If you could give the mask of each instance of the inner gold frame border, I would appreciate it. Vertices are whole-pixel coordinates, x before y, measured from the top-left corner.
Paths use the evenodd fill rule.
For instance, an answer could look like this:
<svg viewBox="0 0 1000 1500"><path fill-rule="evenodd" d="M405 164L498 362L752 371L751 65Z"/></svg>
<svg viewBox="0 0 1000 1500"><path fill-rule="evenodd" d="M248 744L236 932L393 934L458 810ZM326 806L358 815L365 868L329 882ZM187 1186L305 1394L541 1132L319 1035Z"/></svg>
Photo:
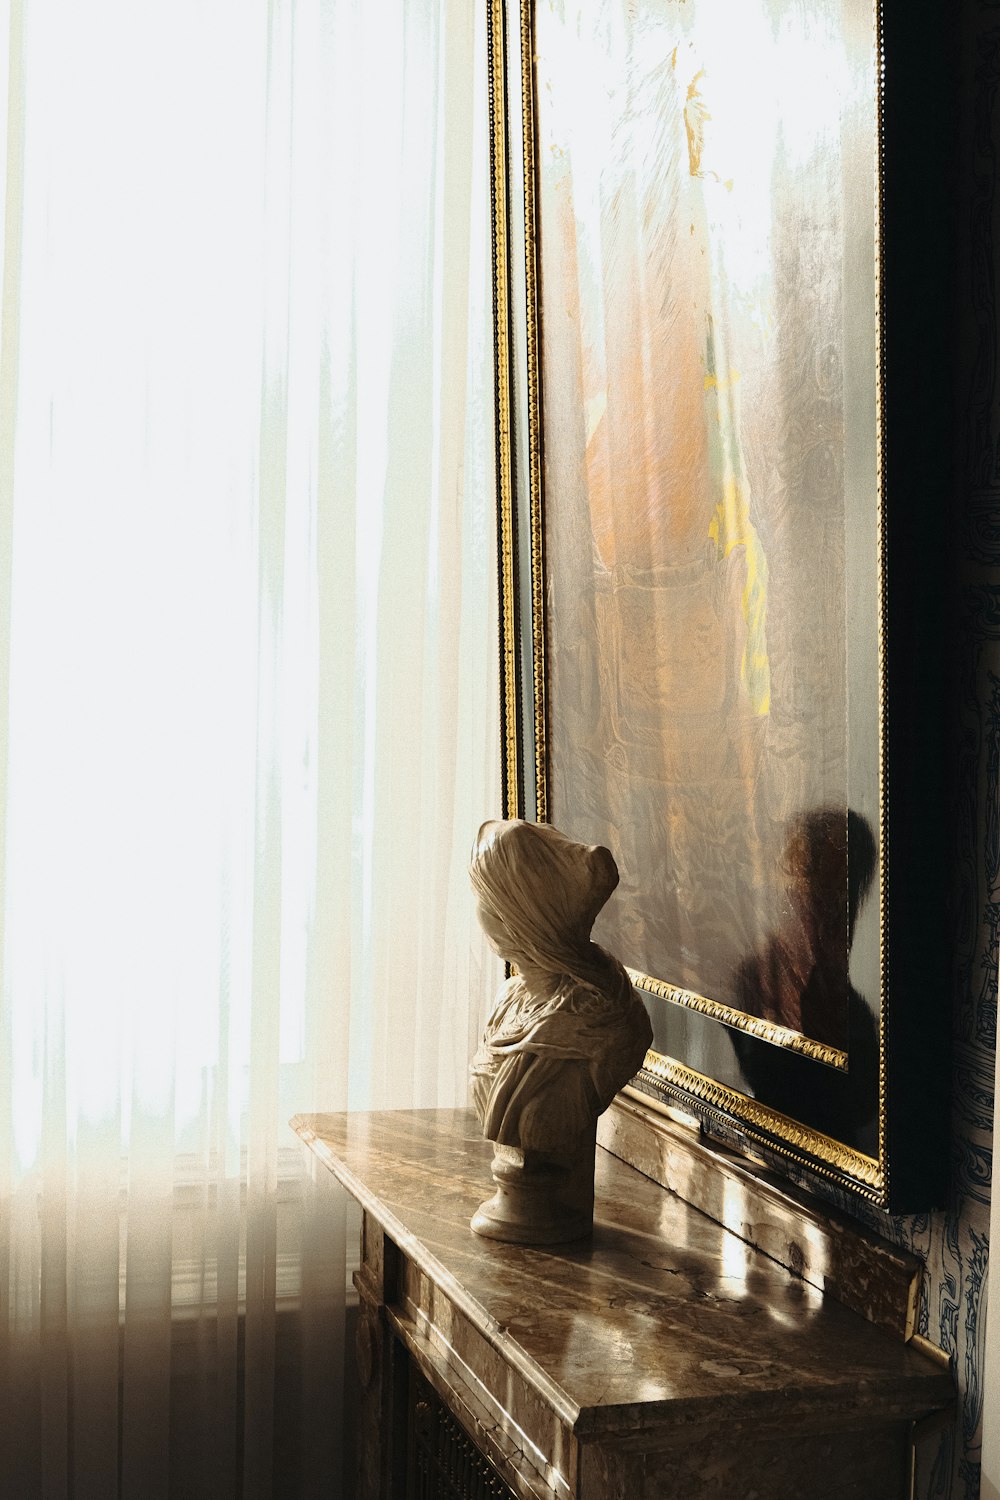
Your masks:
<svg viewBox="0 0 1000 1500"><path fill-rule="evenodd" d="M521 739L520 670L522 639L516 520L513 409L515 335L511 293L515 249L512 244L509 169L512 156L508 109L510 66L507 16L518 5L517 64L522 126L519 150L523 189L523 267L526 334L527 477L529 502L532 690L535 777L533 791L535 820L548 821L549 746L541 400L541 310L539 294L536 171L534 0L487 0L496 404L501 722L504 817L524 817L527 811ZM882 0L873 0L876 102L876 345L877 579L879 850L878 883L880 952L878 1159L867 1155L694 1070L681 1061L650 1050L635 1081L668 1093L793 1164L850 1189L872 1202L884 1206L890 1197L886 1104L888 972L887 918L886 635L887 597L884 535L885 453L885 334L883 314L885 149L883 128L885 61ZM641 990L838 1069L847 1069L848 1054L631 968L630 979Z"/></svg>

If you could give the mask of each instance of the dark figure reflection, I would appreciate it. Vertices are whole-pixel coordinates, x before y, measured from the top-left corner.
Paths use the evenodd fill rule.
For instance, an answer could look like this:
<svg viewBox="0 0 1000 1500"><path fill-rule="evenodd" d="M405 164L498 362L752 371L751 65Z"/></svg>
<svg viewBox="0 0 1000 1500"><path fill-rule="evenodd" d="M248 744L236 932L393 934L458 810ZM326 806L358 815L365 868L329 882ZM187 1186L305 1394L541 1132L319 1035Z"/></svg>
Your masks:
<svg viewBox="0 0 1000 1500"><path fill-rule="evenodd" d="M736 1032L730 1035L745 1077L756 1094L781 1111L809 1120L813 1127L838 1136L869 1121L877 1103L878 1032L868 1004L849 982L849 959L857 917L871 886L877 863L876 841L866 820L853 811L825 809L797 816L789 824L782 860L787 895L786 920L760 951L742 962L735 978L738 1008L848 1053L848 1074L833 1070L813 1060Z"/></svg>

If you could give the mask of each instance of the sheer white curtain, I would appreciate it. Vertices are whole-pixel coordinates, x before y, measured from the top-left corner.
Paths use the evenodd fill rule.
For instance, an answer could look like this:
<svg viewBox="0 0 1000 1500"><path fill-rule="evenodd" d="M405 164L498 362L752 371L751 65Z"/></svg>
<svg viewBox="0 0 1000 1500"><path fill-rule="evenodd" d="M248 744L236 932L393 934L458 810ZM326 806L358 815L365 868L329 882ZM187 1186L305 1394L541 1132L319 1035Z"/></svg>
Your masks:
<svg viewBox="0 0 1000 1500"><path fill-rule="evenodd" d="M342 1202L328 1181L312 1180L286 1120L298 1110L464 1103L467 1060L497 977L476 929L464 866L476 827L497 805L484 6L449 0L1 0L4 161L0 375L0 890L3 989L0 1016L0 1496L336 1496L346 1260Z"/></svg>

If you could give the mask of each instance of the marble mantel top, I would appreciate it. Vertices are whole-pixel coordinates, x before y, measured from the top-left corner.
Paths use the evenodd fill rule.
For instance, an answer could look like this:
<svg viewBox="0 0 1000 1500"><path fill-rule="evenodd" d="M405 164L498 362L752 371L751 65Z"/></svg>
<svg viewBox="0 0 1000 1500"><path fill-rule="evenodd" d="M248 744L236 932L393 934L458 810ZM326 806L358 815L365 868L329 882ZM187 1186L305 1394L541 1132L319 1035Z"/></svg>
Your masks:
<svg viewBox="0 0 1000 1500"><path fill-rule="evenodd" d="M952 1386L946 1370L819 1292L678 1197L599 1148L593 1240L563 1247L527 1248L480 1239L468 1228L471 1215L492 1189L489 1168L493 1150L468 1109L297 1115L291 1125L408 1258L581 1438L672 1422L741 1417L764 1423L839 1411L866 1421L916 1417L949 1404Z"/></svg>

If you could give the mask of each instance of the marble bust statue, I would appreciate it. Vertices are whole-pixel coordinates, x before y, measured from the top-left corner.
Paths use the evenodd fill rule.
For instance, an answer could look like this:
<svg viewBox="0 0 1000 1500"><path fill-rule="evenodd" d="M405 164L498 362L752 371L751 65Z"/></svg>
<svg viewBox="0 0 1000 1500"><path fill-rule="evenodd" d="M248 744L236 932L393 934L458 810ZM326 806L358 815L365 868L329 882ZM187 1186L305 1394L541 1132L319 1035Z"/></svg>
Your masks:
<svg viewBox="0 0 1000 1500"><path fill-rule="evenodd" d="M478 833L470 869L481 925L494 950L517 971L502 988L471 1066L472 1097L486 1137L497 1145L492 1169L497 1192L476 1213L471 1225L479 1235L519 1243L555 1243L585 1236L592 1228L596 1119L641 1065L652 1036L649 1018L620 962L590 940L592 924L618 883L617 865L607 848L576 843L551 826L513 820L486 822Z"/></svg>

